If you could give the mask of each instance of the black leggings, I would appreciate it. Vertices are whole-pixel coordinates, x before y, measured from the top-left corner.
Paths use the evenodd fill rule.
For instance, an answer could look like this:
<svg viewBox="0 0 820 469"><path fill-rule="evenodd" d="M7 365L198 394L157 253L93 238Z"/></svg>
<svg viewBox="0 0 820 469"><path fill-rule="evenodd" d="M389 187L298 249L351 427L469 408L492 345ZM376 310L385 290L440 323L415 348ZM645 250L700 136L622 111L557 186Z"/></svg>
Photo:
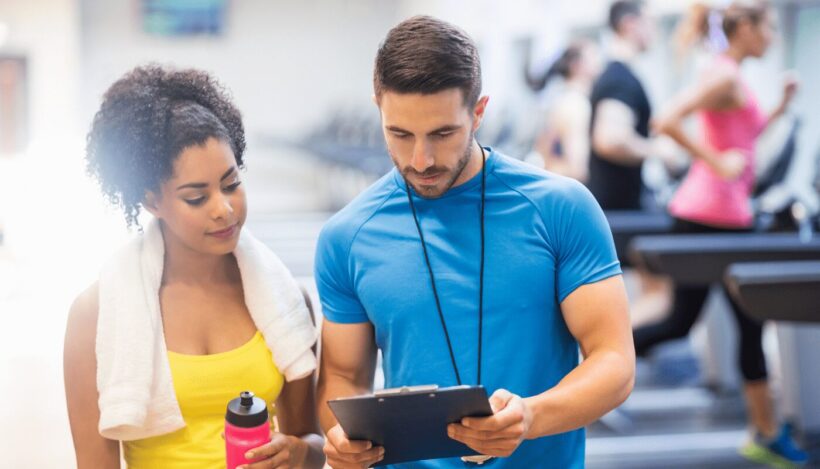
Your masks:
<svg viewBox="0 0 820 469"><path fill-rule="evenodd" d="M650 348L668 340L685 337L699 316L709 291L709 286L690 287L686 286L675 286L672 310L668 317L659 322L637 328L633 333L636 351L639 356L645 356ZM739 365L743 377L747 382L767 379L767 371L762 346L762 323L752 319L745 315L730 295L726 294L738 325L739 333ZM739 231L706 226L676 218L673 230L677 233L706 233L737 232Z"/></svg>

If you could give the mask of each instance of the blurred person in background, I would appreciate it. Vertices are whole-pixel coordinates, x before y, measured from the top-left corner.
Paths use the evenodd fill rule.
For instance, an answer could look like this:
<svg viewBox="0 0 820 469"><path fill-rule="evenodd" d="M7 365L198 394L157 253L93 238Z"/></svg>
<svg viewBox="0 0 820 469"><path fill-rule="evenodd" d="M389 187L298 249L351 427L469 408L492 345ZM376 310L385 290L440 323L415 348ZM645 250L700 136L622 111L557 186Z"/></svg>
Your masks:
<svg viewBox="0 0 820 469"><path fill-rule="evenodd" d="M783 84L782 97L776 108L766 114L760 107L756 98L742 76L740 66L746 59L763 57L772 42L775 30L775 15L769 3L763 0L734 1L722 13L722 29L728 41L728 48L716 57L694 86L677 96L656 123L657 130L672 137L692 158L692 165L668 207L669 212L675 219L675 231L682 233L739 232L750 230L753 224L751 196L755 182L754 151L758 136L774 121L785 113L797 90L797 81L789 76ZM728 297L739 328L739 366L745 382L744 390L750 422L754 430L749 443L740 450L743 455L753 460L774 465L803 464L808 457L793 441L786 425L779 425L772 400L762 342L762 324L742 313L740 306ZM686 336L699 315L710 288L675 286L672 313L661 322L636 329L634 334L637 353L644 356L655 345L667 340ZM708 34L709 8L692 9L690 30ZM702 134L697 137L690 136L683 129L684 119L695 114L701 122Z"/></svg>
<svg viewBox="0 0 820 469"><path fill-rule="evenodd" d="M593 86L590 99L592 108L588 187L604 210L642 210L642 168L644 160L657 154L657 145L649 134L649 124L651 116L651 106L643 85L632 69L632 63L647 50L652 39L653 24L642 2L634 0L620 0L611 5L608 17L608 24L614 34L609 50L609 61Z"/></svg>
<svg viewBox="0 0 820 469"><path fill-rule="evenodd" d="M689 6L683 20L676 25L673 36L673 40L675 59L676 75L684 74L688 79L686 84L698 78L698 73L702 73L704 67L710 65L714 55L722 52L727 47L726 38L721 29L721 19L719 13L708 4L701 2L695 2ZM690 19L697 18L697 22Z"/></svg>
<svg viewBox="0 0 820 469"><path fill-rule="evenodd" d="M589 98L592 86L602 67L600 51L593 41L584 39L575 41L565 49L547 71L539 79L528 79L528 83L534 91L540 91L546 88L556 79L561 78L560 89L550 102L544 127L535 140L535 150L543 159L545 169L587 183L588 169L591 107Z"/></svg>
<svg viewBox="0 0 820 469"><path fill-rule="evenodd" d="M285 270L278 281L243 268L236 253L258 254L264 270L277 271L264 248L247 249L256 243L243 229L248 206L240 174L246 142L241 117L223 88L205 72L148 66L134 69L108 88L88 136L87 161L88 172L99 181L104 196L122 209L129 227L138 226L140 234L103 268L104 273L138 271L135 281L113 288L117 279L105 274L77 298L70 310L65 340L64 367L67 403L78 469L120 468L120 443L129 469L226 468L224 430L227 403L249 388L266 401L279 423L270 443L250 451L247 458L259 461L242 469L322 467L324 460L313 398L316 360L311 347L317 337L299 288ZM268 324L258 324L260 295L250 292L254 281L283 301L276 309L291 316L298 329L271 331ZM116 344L141 331L115 329L126 320L138 325L155 317L162 325L147 326L152 337L123 352ZM288 363L273 360L271 338L280 342L290 334L304 337ZM138 217L143 208L153 216L144 232ZM158 292L138 282L154 274ZM142 355L145 347L152 359L132 363L129 355ZM118 305L116 313L131 313L131 319L102 309ZM157 384L170 381L165 396ZM147 376L133 374L145 364ZM138 300L130 311L129 298Z"/></svg>
<svg viewBox="0 0 820 469"><path fill-rule="evenodd" d="M620 0L611 4L608 16L608 25L614 35L609 48L609 61L593 86L590 99L592 111L590 129L591 140L587 185L604 210L625 210L638 211L644 209L642 202L644 187L642 179L643 162L652 157L672 158L667 141L650 137L651 106L643 85L633 70L633 64L650 46L654 25L642 2L635 0ZM659 316L669 309L671 286L665 278L638 272L640 286L638 296L630 301L633 321L640 322Z"/></svg>

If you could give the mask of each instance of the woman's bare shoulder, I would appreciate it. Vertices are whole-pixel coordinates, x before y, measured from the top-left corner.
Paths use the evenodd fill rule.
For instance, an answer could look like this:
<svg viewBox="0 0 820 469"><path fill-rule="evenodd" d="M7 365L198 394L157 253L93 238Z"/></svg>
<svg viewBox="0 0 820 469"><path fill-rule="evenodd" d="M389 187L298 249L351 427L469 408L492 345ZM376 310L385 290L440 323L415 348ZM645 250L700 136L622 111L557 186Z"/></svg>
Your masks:
<svg viewBox="0 0 820 469"><path fill-rule="evenodd" d="M68 318L66 334L66 341L72 341L91 336L95 338L96 332L96 326L99 309L99 283L95 281L75 298L70 308Z"/></svg>

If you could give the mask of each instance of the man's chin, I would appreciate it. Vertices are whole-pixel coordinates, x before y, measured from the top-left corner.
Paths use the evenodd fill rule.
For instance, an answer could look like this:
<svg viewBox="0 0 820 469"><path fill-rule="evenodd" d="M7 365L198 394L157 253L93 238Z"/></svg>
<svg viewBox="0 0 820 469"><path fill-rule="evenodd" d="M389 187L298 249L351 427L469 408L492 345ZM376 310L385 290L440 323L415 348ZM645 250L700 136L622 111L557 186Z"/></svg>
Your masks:
<svg viewBox="0 0 820 469"><path fill-rule="evenodd" d="M430 199L437 198L443 195L446 191L441 184L433 185L428 185L412 184L412 187L416 194L421 197Z"/></svg>

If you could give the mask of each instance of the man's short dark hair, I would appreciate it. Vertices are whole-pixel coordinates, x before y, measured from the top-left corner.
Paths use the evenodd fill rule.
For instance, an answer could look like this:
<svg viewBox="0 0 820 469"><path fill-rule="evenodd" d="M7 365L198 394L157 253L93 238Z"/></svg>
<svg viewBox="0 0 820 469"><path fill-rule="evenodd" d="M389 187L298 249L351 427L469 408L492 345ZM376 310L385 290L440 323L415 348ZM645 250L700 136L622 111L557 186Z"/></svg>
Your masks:
<svg viewBox="0 0 820 469"><path fill-rule="evenodd" d="M623 19L629 16L636 16L641 14L644 6L642 1L634 0L620 0L613 3L610 7L608 21L609 26L613 31L618 32Z"/></svg>
<svg viewBox="0 0 820 469"><path fill-rule="evenodd" d="M462 90L464 101L471 109L477 103L481 90L481 71L479 55L475 44L465 32L453 25L429 16L416 16L402 22L389 31L376 56L374 71L374 90L378 100L384 92L432 94L452 88L458 88Z"/></svg>

